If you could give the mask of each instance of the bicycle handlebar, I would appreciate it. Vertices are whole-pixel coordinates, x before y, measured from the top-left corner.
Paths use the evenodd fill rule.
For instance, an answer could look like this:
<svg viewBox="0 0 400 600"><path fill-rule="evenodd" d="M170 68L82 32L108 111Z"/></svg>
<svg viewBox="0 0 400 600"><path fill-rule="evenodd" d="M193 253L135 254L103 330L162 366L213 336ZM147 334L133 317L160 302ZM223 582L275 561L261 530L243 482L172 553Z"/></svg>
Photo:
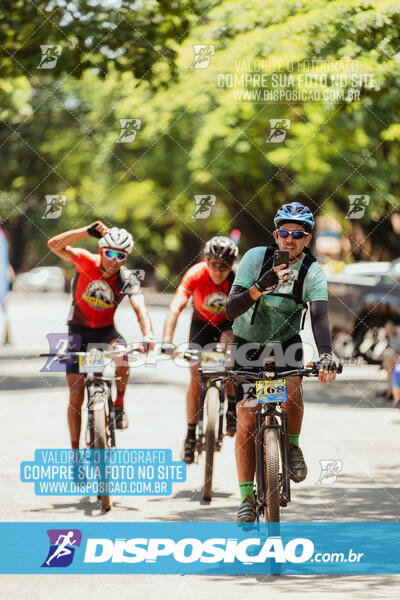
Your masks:
<svg viewBox="0 0 400 600"><path fill-rule="evenodd" d="M218 380L231 381L234 383L245 383L262 380L271 379L277 379L294 375L310 377L311 376L318 376L320 368L319 362L313 362L311 367L305 367L278 372L274 371L258 370L260 371L247 371L243 370L237 371L217 371L213 372L209 370L204 372L200 367L199 373L205 376L209 379L217 381ZM340 362L337 366L337 373L341 374L343 370L343 366Z"/></svg>
<svg viewBox="0 0 400 600"><path fill-rule="evenodd" d="M189 348L180 354L181 357L188 362L192 360L200 360L201 356L203 352L207 353L208 352L218 353L225 356L228 353L220 349L210 350L204 350L204 351L197 349L193 349Z"/></svg>
<svg viewBox="0 0 400 600"><path fill-rule="evenodd" d="M59 362L65 361L77 357L90 354L90 352L80 351L65 351L59 354L57 353L42 353L38 356L43 357L57 357ZM104 356L110 356L130 354L134 352L138 352L141 347L141 343L137 343L133 344L129 344L121 348L107 351L100 349Z"/></svg>

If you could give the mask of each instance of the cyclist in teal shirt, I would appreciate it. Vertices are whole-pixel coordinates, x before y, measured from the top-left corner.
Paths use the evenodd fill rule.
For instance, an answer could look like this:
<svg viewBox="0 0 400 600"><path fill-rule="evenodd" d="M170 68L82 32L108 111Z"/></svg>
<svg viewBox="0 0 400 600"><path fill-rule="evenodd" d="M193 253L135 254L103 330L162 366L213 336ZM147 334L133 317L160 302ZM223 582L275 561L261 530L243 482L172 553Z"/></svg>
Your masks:
<svg viewBox="0 0 400 600"><path fill-rule="evenodd" d="M303 352L302 343L299 333L302 326L303 309L310 303L311 322L320 364L319 377L320 384L328 384L335 379L337 366L332 356L331 338L328 317L328 292L325 274L308 249L314 226L314 218L309 208L296 202L281 206L274 219L275 229L274 233L275 247L256 247L248 251L242 259L227 302L226 313L229 320L233 320L235 369L262 368L264 358L274 359L277 372L302 366ZM238 424L235 450L237 470L242 503L237 514L237 521L255 521L256 509L253 488L255 465L255 449L254 445L256 401L254 391L251 387L236 386ZM299 442L303 413L301 377L287 377L288 400L281 407L288 412L289 452L289 465L291 479L296 482L303 481L307 474L307 468ZM281 265L273 268L273 257L274 249L289 251L289 266Z"/></svg>

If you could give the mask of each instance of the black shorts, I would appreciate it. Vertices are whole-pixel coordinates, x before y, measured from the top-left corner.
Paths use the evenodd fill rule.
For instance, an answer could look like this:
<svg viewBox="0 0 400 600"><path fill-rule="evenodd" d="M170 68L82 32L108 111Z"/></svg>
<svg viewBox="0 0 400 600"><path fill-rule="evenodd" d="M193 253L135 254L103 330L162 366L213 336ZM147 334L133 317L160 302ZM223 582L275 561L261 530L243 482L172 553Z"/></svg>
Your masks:
<svg viewBox="0 0 400 600"><path fill-rule="evenodd" d="M189 338L189 348L193 348L196 344L202 347L202 348L208 344L215 344L220 341L221 334L225 331L232 329L232 322L227 320L217 326L210 325L208 322L193 319L191 323Z"/></svg>
<svg viewBox="0 0 400 600"><path fill-rule="evenodd" d="M115 327L114 324L98 328L94 328L71 324L69 325L68 334L78 334L82 339L77 338L70 341L68 347L68 351L86 351L88 344L94 343L105 344L109 344L115 340L121 344L126 345L125 340ZM66 371L68 373L79 373L78 365L75 361L73 364L67 364Z"/></svg>
<svg viewBox="0 0 400 600"><path fill-rule="evenodd" d="M299 368L303 366L303 350L302 341L300 335L296 335L290 339L280 344L258 344L246 341L246 340L237 336L233 337L233 346L235 354L234 366L234 370L259 370L263 368L264 359L274 359L275 367L276 372ZM251 396L254 392L252 384L245 384L245 390L242 384L235 387L235 395L237 403L243 399L246 390L246 397ZM243 347L246 343L250 346L247 350Z"/></svg>

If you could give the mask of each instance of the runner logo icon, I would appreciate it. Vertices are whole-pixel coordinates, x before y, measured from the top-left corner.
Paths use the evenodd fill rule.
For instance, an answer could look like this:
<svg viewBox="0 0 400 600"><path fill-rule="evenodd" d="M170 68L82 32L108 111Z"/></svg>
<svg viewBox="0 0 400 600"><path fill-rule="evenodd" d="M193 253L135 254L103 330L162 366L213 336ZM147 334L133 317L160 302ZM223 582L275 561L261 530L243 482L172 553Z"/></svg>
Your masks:
<svg viewBox="0 0 400 600"><path fill-rule="evenodd" d="M343 461L338 459L334 459L330 460L320 460L321 471L320 476L315 485L331 485L335 483L342 470L343 465Z"/></svg>
<svg viewBox="0 0 400 600"><path fill-rule="evenodd" d="M67 567L72 563L76 547L80 546L82 538L82 533L80 530L70 529L55 529L46 531L49 537L50 545L49 551L47 556L41 567Z"/></svg>
<svg viewBox="0 0 400 600"><path fill-rule="evenodd" d="M284 142L286 138L287 133L290 129L291 121L288 119L269 119L270 128L270 132L267 139L266 138L266 143L277 143Z"/></svg>

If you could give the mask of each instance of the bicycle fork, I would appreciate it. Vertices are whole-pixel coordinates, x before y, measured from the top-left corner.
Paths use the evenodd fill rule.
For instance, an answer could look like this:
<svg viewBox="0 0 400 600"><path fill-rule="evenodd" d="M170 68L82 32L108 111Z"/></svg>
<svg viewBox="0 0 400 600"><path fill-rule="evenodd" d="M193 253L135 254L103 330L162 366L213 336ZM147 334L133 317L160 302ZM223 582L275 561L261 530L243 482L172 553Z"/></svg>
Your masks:
<svg viewBox="0 0 400 600"><path fill-rule="evenodd" d="M203 451L203 444L204 426L203 428L204 422L204 405L207 388L203 378L202 377L201 382L199 405L199 419L198 423L197 444L197 450L199 454Z"/></svg>
<svg viewBox="0 0 400 600"><path fill-rule="evenodd" d="M287 503L291 501L290 492L290 475L289 470L288 447L288 436L287 413L281 411L280 414L281 421L280 434L280 447L281 451L282 473L282 491L280 500L281 506L287 506Z"/></svg>
<svg viewBox="0 0 400 600"><path fill-rule="evenodd" d="M218 433L216 444L218 452L221 449L223 436L223 424L224 412L225 390L225 383L221 381L219 389L219 397L220 403L219 410Z"/></svg>

